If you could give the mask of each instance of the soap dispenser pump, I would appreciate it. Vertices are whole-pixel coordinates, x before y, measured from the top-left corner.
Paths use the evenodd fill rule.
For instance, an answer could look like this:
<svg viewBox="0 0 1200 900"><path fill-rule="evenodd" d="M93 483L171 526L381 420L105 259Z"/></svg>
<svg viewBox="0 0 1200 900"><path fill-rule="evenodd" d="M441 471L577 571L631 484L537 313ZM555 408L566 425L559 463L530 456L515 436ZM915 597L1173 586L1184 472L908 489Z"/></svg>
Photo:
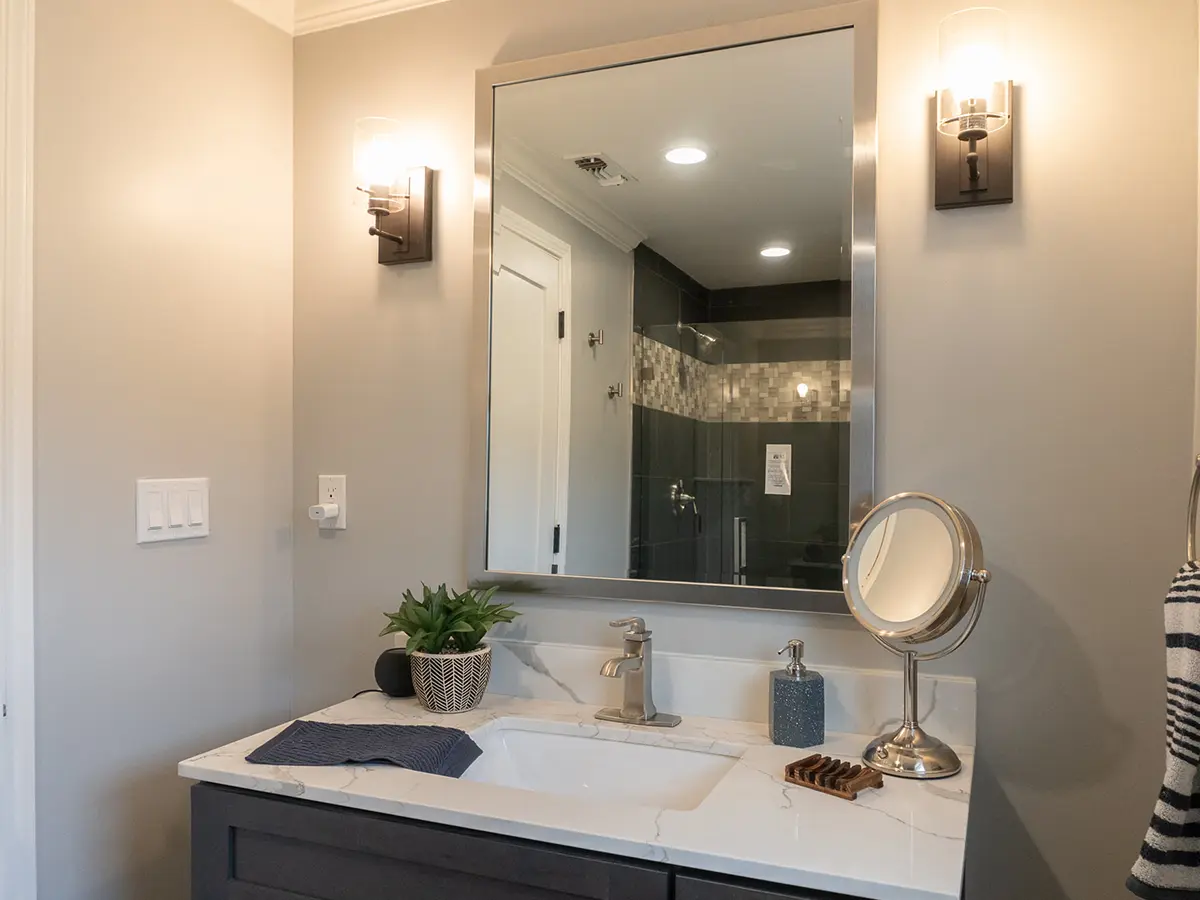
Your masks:
<svg viewBox="0 0 1200 900"><path fill-rule="evenodd" d="M790 653L791 657L786 668L771 672L769 712L769 735L774 744L801 748L813 747L825 743L825 689L823 675L806 667L803 662L804 642L793 638L778 654Z"/></svg>

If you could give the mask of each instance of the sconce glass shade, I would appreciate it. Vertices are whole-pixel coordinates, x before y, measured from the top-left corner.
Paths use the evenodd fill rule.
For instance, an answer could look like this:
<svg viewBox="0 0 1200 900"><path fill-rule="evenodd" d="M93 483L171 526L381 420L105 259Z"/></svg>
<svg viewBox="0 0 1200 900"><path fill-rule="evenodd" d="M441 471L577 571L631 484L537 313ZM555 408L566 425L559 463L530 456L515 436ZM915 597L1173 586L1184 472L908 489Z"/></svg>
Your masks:
<svg viewBox="0 0 1200 900"><path fill-rule="evenodd" d="M983 138L1007 125L1011 117L1011 94L1008 55L1008 16L1003 10L989 7L962 10L944 19L939 28L941 84L938 94L938 129L944 133L966 140Z"/></svg>
<svg viewBox="0 0 1200 900"><path fill-rule="evenodd" d="M376 117L361 118L356 122L354 141L354 160L356 187L369 194L373 201L380 200L397 201L407 197L408 183L408 168L403 158L399 132L399 123L392 119Z"/></svg>

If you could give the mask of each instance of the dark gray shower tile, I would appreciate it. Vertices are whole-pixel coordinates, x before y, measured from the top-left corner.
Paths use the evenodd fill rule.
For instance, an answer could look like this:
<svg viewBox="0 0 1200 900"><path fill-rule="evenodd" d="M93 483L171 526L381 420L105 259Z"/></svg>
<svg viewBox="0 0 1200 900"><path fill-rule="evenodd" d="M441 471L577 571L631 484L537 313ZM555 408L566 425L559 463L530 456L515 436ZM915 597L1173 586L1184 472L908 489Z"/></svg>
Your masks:
<svg viewBox="0 0 1200 900"><path fill-rule="evenodd" d="M646 330L657 326L674 325L679 321L679 289L661 275L643 266L635 266L634 277L634 325ZM661 328L648 335L659 341L678 348L678 336L672 331Z"/></svg>
<svg viewBox="0 0 1200 900"><path fill-rule="evenodd" d="M655 569L656 577L669 581L692 582L696 581L697 567L697 541L693 539L686 539L655 546Z"/></svg>
<svg viewBox="0 0 1200 900"><path fill-rule="evenodd" d="M817 423L784 423L780 429L778 439L771 442L790 443L793 448L793 483L819 482L837 483L839 474L839 423Z"/></svg>
<svg viewBox="0 0 1200 900"><path fill-rule="evenodd" d="M848 485L850 480L850 423L837 423L838 447L838 484Z"/></svg>
<svg viewBox="0 0 1200 900"><path fill-rule="evenodd" d="M686 323L697 324L707 322L709 317L706 292L702 294L681 286L680 303L680 320Z"/></svg>
<svg viewBox="0 0 1200 900"><path fill-rule="evenodd" d="M840 522L839 507L846 490L837 484L794 484L791 500L791 518L790 539L799 542L814 542L835 543L840 539L842 531Z"/></svg>
<svg viewBox="0 0 1200 900"><path fill-rule="evenodd" d="M719 479L721 475L722 449L722 425L718 423L698 422L696 429L696 439L695 472L697 477Z"/></svg>
<svg viewBox="0 0 1200 900"><path fill-rule="evenodd" d="M645 438L644 427L644 421L646 413L646 407L635 405L633 409L632 420L632 449L631 470L634 475L644 474L645 457L644 442Z"/></svg>
<svg viewBox="0 0 1200 900"><path fill-rule="evenodd" d="M641 543L644 528L643 499L646 490L644 477L638 474L634 474L631 479L631 506L630 513L631 525L630 529L631 543Z"/></svg>
<svg viewBox="0 0 1200 900"><path fill-rule="evenodd" d="M792 498L785 496L761 494L753 501L747 513L750 520L750 534L757 540L788 540L792 532L791 522L792 516Z"/></svg>
<svg viewBox="0 0 1200 900"><path fill-rule="evenodd" d="M688 538L692 536L692 528L693 516L690 511L685 514L678 512L670 498L671 486L676 479L661 477L643 479L644 487L643 501L646 514L642 536L645 542L655 544Z"/></svg>
<svg viewBox="0 0 1200 900"><path fill-rule="evenodd" d="M849 316L849 284L837 280L715 290L710 292L710 310L713 322L745 321L794 318Z"/></svg>
<svg viewBox="0 0 1200 900"><path fill-rule="evenodd" d="M652 411L653 431L649 445L650 457L647 468L651 474L685 480L689 491L696 472L697 421L684 416Z"/></svg>

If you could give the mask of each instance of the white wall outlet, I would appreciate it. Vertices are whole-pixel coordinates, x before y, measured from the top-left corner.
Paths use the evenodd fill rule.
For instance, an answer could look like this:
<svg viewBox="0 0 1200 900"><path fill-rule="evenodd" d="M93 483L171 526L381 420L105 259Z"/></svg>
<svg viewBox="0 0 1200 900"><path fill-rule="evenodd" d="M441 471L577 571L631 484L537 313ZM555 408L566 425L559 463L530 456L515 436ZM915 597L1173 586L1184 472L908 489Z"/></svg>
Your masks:
<svg viewBox="0 0 1200 900"><path fill-rule="evenodd" d="M209 512L209 479L204 478L188 479L138 479L136 494L136 540L140 544L208 537L210 533Z"/></svg>
<svg viewBox="0 0 1200 900"><path fill-rule="evenodd" d="M346 487L347 479L345 475L319 475L319 492L318 505L337 505L338 511L336 518L332 517L320 521L320 528L326 530L347 530L347 510Z"/></svg>

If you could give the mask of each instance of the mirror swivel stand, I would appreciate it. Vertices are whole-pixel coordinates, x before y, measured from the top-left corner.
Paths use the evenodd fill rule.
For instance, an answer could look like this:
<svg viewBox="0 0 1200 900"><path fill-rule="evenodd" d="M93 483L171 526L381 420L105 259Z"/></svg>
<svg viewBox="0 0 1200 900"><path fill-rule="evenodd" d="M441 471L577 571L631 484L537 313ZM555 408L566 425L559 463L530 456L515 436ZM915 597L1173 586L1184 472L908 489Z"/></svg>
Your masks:
<svg viewBox="0 0 1200 900"><path fill-rule="evenodd" d="M904 717L900 728L892 734L879 737L868 744L863 754L864 764L887 775L917 779L933 779L953 776L961 770L961 760L949 745L924 731L919 723L918 702L918 663L940 659L956 651L968 638L978 622L991 574L986 568L971 571L970 579L979 583L979 591L962 632L953 642L943 649L926 653L896 647L877 634L871 634L879 644L904 659Z"/></svg>

